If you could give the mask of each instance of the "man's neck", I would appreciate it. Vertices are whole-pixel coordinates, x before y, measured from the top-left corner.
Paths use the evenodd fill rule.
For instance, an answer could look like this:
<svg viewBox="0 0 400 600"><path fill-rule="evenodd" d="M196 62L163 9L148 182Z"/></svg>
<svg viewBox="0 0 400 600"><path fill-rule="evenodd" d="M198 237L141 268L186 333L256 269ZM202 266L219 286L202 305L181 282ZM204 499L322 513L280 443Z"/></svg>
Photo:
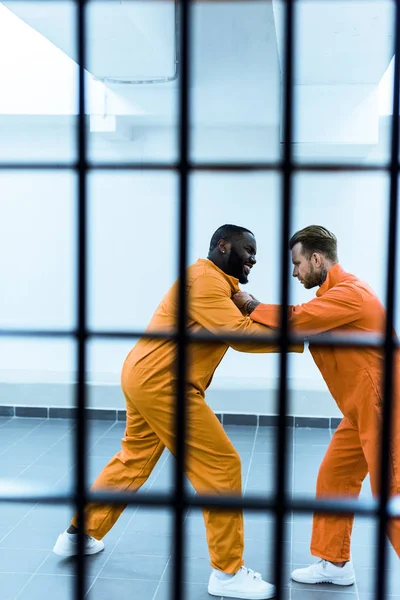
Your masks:
<svg viewBox="0 0 400 600"><path fill-rule="evenodd" d="M325 261L321 269L319 285L320 288L323 285L326 280L329 270L339 262L335 261L337 262L329 261Z"/></svg>
<svg viewBox="0 0 400 600"><path fill-rule="evenodd" d="M220 270L224 271L224 266L221 261L220 261L217 259L219 258L212 254L207 255L207 259L214 263Z"/></svg>

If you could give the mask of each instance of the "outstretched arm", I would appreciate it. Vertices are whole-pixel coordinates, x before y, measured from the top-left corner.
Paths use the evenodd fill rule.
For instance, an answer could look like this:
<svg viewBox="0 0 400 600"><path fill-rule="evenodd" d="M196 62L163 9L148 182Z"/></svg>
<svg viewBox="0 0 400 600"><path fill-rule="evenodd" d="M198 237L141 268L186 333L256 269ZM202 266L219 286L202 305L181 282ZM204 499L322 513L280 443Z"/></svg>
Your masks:
<svg viewBox="0 0 400 600"><path fill-rule="evenodd" d="M244 352L264 353L280 351L276 346L268 345L263 342L257 342L257 337L266 337L272 331L269 327L252 321L249 317L244 317L232 301L230 297L230 291L220 277L209 274L203 274L193 282L189 292L189 302L188 311L191 318L213 334L243 335L253 336L255 340L239 342L227 342L236 350ZM304 348L300 345L293 349L293 351L302 352Z"/></svg>
<svg viewBox="0 0 400 600"><path fill-rule="evenodd" d="M295 331L300 331L315 335L350 323L358 318L363 303L363 299L360 293L354 285L342 282L321 296L314 299L304 304L288 307L289 312L288 316L290 327ZM273 328L278 328L280 323L280 306L260 303L251 311L250 319ZM244 297L239 300L244 301Z"/></svg>

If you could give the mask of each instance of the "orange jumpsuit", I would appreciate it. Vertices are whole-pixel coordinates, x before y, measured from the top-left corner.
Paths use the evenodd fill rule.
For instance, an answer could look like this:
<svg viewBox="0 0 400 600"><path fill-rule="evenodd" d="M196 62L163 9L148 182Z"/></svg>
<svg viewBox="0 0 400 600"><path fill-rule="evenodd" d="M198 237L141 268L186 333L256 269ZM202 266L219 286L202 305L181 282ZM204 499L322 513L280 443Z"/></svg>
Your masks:
<svg viewBox="0 0 400 600"><path fill-rule="evenodd" d="M344 417L333 436L319 470L316 493L318 497L329 496L358 497L362 482L369 471L372 491L375 496L379 493L379 466L382 395L383 356L380 350L372 348L365 349L357 348L345 349L337 347L314 347L310 343L310 351L331 393ZM289 323L292 330L315 334L329 331L333 333L384 332L385 309L371 288L336 264L329 271L326 280L317 292L317 298L301 305L289 307ZM314 514L311 547L311 554L333 562L348 561L350 557L350 539L353 523L353 515L342 516ZM400 494L400 413L396 394L394 394L392 442L390 456L391 494ZM280 306L260 304L250 315L253 320L271 327L279 327ZM393 520L390 524L388 534L396 552L400 556L400 520ZM400 380L400 363L398 354L395 358L394 374L397 390Z"/></svg>
<svg viewBox="0 0 400 600"><path fill-rule="evenodd" d="M174 417L176 402L176 347L173 341L158 339L141 339L126 358L122 373L122 385L127 407L127 422L121 450L113 457L94 483L93 489L111 488L122 491L135 491L143 485L166 447L174 453ZM214 372L228 349L228 343L222 341L215 343L190 343L187 355L187 455L186 472L197 493L222 495L231 493L240 494L242 487L240 458L213 411L206 403L204 397L206 388L210 385ZM231 300L232 295L238 291L238 280L227 275L209 260L200 259L187 270L188 316L188 328L190 332L207 331L220 334L267 335L268 329L243 316ZM243 519L241 510L224 511L212 509L203 509L212 567L230 573L236 572L243 565ZM125 506L92 504L87 507L86 533L100 539L112 528ZM176 282L161 301L146 332L171 332L176 328L178 283ZM250 342L230 343L234 349L245 352L273 352L278 350L254 339ZM72 521L76 527L76 517ZM302 351L302 347L294 350Z"/></svg>

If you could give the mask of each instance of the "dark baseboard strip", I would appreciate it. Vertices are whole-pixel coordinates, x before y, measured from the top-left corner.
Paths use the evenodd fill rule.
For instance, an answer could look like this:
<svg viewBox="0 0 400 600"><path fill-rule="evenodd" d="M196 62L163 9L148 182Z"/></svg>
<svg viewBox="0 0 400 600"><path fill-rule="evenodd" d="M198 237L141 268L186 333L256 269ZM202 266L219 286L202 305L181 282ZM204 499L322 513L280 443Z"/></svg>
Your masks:
<svg viewBox="0 0 400 600"><path fill-rule="evenodd" d="M253 426L257 425L258 417L257 415L247 414L230 414L226 413L222 415L222 421L223 425L249 425Z"/></svg>
<svg viewBox="0 0 400 600"><path fill-rule="evenodd" d="M0 405L0 417L11 417L69 419L75 418L76 412L76 408L58 407L22 406L8 406ZM223 425L236 426L261 426L277 427L279 419L277 415L265 415L220 413L216 414L218 419ZM288 415L286 418L286 427L336 429L341 422L341 418L333 417L309 417ZM103 420L124 422L126 418L126 411L122 409L112 409L88 408L86 411L87 419L92 420Z"/></svg>
<svg viewBox="0 0 400 600"><path fill-rule="evenodd" d="M48 407L23 406L15 406L15 416L17 417L44 418L48 418Z"/></svg>
<svg viewBox="0 0 400 600"><path fill-rule="evenodd" d="M126 420L126 410L120 409L118 409L118 415L117 420L125 422Z"/></svg>
<svg viewBox="0 0 400 600"><path fill-rule="evenodd" d="M276 415L259 415L259 420L258 422L259 426L278 426L279 422L279 417ZM288 415L290 416L286 416L286 420L285 421L287 427L292 427L294 426L295 418L297 417L292 416Z"/></svg>
<svg viewBox="0 0 400 600"><path fill-rule="evenodd" d="M298 416L300 417L295 417L295 427L320 428L330 428L331 424L329 418L321 417L302 417Z"/></svg>
<svg viewBox="0 0 400 600"><path fill-rule="evenodd" d="M67 408L49 407L49 411L48 418L61 419L75 419L76 417L77 412L75 408Z"/></svg>
<svg viewBox="0 0 400 600"><path fill-rule="evenodd" d="M330 429L337 429L342 420L341 418L335 417L331 417L330 421L331 421Z"/></svg>

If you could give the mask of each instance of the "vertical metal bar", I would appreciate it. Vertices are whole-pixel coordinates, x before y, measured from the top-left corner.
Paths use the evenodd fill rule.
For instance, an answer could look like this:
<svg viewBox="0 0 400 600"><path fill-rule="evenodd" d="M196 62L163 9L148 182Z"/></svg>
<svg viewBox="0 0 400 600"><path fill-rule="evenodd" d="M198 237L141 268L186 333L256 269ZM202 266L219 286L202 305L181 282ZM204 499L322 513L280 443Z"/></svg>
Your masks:
<svg viewBox="0 0 400 600"><path fill-rule="evenodd" d="M78 92L78 105L79 109L77 134L78 152L78 181L77 234L78 248L77 257L78 261L77 268L78 279L77 286L77 306L78 310L77 339L76 434L75 456L76 472L76 504L78 524L78 545L77 568L75 582L75 600L83 600L85 591L84 533L84 512L86 492L86 438L85 405L86 396L85 381L86 359L86 261L86 177L87 169L85 119L85 94L84 77L85 55L85 0L77 0L76 8L77 12L77 42L79 91Z"/></svg>
<svg viewBox="0 0 400 600"><path fill-rule="evenodd" d="M288 360L288 323L287 310L289 298L288 261L288 243L290 238L292 177L293 168L292 156L293 96L293 58L294 36L294 0L285 0L285 22L283 82L283 95L284 107L283 118L284 138L282 197L281 261L281 334L279 368L279 387L278 398L279 404L277 454L276 485L275 544L275 574L276 598L280 600L282 593L284 554L284 533L286 509L286 455L287 443L286 420L288 404L287 376Z"/></svg>
<svg viewBox="0 0 400 600"><path fill-rule="evenodd" d="M186 359L187 337L186 329L187 315L186 275L187 261L188 195L189 123L189 66L190 54L189 50L190 0L180 0L180 75L179 98L179 252L179 294L178 331L177 374L176 416L175 422L176 432L176 459L174 495L175 499L174 524L174 574L171 600L183 600L183 569L184 533L183 526L184 508L185 431L186 421Z"/></svg>
<svg viewBox="0 0 400 600"><path fill-rule="evenodd" d="M388 522L387 503L390 490L390 478L392 474L389 465L390 449L392 437L392 424L394 380L394 358L395 347L393 341L393 335L395 300L398 205L399 149L399 97L400 75L400 7L399 0L395 0L395 43L393 105L391 147L390 180L389 230L388 243L386 308L386 323L384 353L384 370L383 395L384 401L382 411L383 422L381 432L380 479L380 490L377 557L375 589L378 600L385 598L387 587L387 580L386 563L387 555L385 534Z"/></svg>

